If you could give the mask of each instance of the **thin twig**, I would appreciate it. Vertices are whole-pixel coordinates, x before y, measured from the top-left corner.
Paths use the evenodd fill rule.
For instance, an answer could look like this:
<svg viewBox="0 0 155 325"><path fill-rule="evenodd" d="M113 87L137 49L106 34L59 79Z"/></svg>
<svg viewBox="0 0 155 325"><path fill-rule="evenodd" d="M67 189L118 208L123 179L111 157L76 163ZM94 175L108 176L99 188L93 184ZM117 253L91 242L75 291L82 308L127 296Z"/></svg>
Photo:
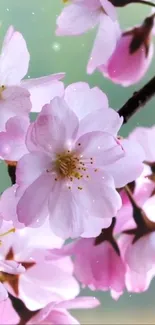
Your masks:
<svg viewBox="0 0 155 325"><path fill-rule="evenodd" d="M127 123L130 118L146 104L155 94L155 77L153 77L145 86L138 91L134 93L132 97L118 110L119 115L124 117L124 124Z"/></svg>

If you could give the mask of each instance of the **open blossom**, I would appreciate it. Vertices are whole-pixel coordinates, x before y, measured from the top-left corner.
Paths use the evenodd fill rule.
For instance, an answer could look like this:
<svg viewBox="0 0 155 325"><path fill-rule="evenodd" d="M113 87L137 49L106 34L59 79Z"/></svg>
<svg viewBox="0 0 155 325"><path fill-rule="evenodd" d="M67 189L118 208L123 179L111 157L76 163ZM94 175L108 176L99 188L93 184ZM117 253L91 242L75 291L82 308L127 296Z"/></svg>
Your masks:
<svg viewBox="0 0 155 325"><path fill-rule="evenodd" d="M129 235L123 235L122 243L124 255L124 259L131 270L138 273L143 274L147 273L150 269L155 268L155 223L154 214L155 198L155 194L146 201L142 207L144 212L147 216L143 219L138 221L142 223L137 226L137 233L136 231L136 227L129 229L133 229L133 234ZM126 240L126 245L124 245L124 240Z"/></svg>
<svg viewBox="0 0 155 325"><path fill-rule="evenodd" d="M77 279L81 282L83 286L88 287L92 290L101 290L106 291L110 290L111 294L114 299L118 299L123 292L125 287L125 272L126 270L125 265L121 258L121 257L109 241L106 240L100 243L96 243L96 239L92 238L85 239L83 238L65 246L60 249L51 250L51 258L55 257L56 258L67 255L74 255L74 272ZM50 255L46 258L50 259Z"/></svg>
<svg viewBox="0 0 155 325"><path fill-rule="evenodd" d="M17 116L10 118L7 122L5 126L5 131L1 132L0 133L0 155L3 159L11 161L18 161L22 156L28 152L25 141L26 134L30 123L29 118L25 116L21 117L22 116Z"/></svg>
<svg viewBox="0 0 155 325"><path fill-rule="evenodd" d="M154 22L154 17L153 16L146 18L144 22L141 26L135 27L133 29L123 32L117 42L116 48L114 49L113 53L105 65L100 65L99 69L103 74L114 82L120 84L124 86L129 86L141 80L150 65L151 61L153 57L153 43L151 39L152 30ZM121 65L120 62L120 56L121 58Z"/></svg>
<svg viewBox="0 0 155 325"><path fill-rule="evenodd" d="M96 68L102 64L105 64L111 55L115 48L117 40L119 36L120 32L118 24L116 20L116 12L114 7L109 0L73 0L71 1L67 1L68 3L60 15L57 19L57 25L56 34L61 36L62 35L77 35L82 34L93 28L94 26L99 25L97 34L94 43L87 69L87 73L92 73Z"/></svg>
<svg viewBox="0 0 155 325"><path fill-rule="evenodd" d="M46 261L45 258L46 249L53 247L61 247L62 243L62 240L53 235L47 223L38 230L34 229L22 229L18 230L14 233L10 233L3 241L0 250L0 265L1 269L0 278L6 290L10 292L14 296L20 298L30 310L36 310L44 307L52 301L58 302L57 301L74 298L79 292L79 287L77 282L72 275L73 271L73 266L70 259L65 257L58 261ZM17 263L21 263L22 266L25 267L25 272L21 274L13 271ZM10 227L10 223L4 223L3 229ZM8 273L12 274L10 277Z"/></svg>
<svg viewBox="0 0 155 325"><path fill-rule="evenodd" d="M133 185L134 187L134 193L133 191L134 198L137 204L141 207L145 204L154 191L155 187L154 183L149 180L147 176L148 175L150 174L150 169L148 166L144 166L144 168L142 174L138 177ZM127 229L131 229L136 227L136 224L133 218L133 207L127 194L125 190L122 190L120 193L122 201L122 206L117 215L117 222L115 226L115 233L117 234Z"/></svg>
<svg viewBox="0 0 155 325"><path fill-rule="evenodd" d="M64 238L72 237L76 237L82 234L86 231L86 223L88 222L91 229L91 219L96 218L111 219L121 207L121 202L120 197L115 188L123 186L137 177L142 169L143 153L140 146L137 146L135 142L133 151L133 143L126 140L118 140L116 136L119 129L123 121L116 112L108 107L108 101L106 96L97 88L89 89L88 84L80 83L67 87L65 94L65 100L62 98L54 98L49 105L45 105L36 120L29 128L27 136L27 147L30 153L22 157L17 166L17 177L18 193L21 197L17 205L17 214L19 222L23 223L27 226L33 225L37 225L45 220L48 214L52 229L58 235ZM135 156L135 145L136 151L137 159L133 161L132 157Z"/></svg>
<svg viewBox="0 0 155 325"><path fill-rule="evenodd" d="M79 324L79 322L72 316L70 314L67 310L70 309L83 309L94 308L98 306L100 304L98 300L94 297L78 297L76 298L71 300L58 302L59 303L52 303L48 304L45 308L40 311L33 317L30 320L27 324L31 325L36 324L43 324L47 323L52 324L60 324L64 325L68 324L72 325L73 324Z"/></svg>
<svg viewBox="0 0 155 325"><path fill-rule="evenodd" d="M55 96L61 96L64 90L63 83L58 80L64 78L64 74L57 74L39 78L35 79L30 79L22 81L28 71L30 56L27 47L26 43L21 33L15 31L13 26L10 26L7 32L3 42L0 58L0 112L4 107L3 116L0 115L0 131L4 129L5 123L8 119L10 117L17 115L23 115L25 109L28 113L31 108L29 101L28 103L29 96L32 103L32 111L40 111L42 106L47 103Z"/></svg>

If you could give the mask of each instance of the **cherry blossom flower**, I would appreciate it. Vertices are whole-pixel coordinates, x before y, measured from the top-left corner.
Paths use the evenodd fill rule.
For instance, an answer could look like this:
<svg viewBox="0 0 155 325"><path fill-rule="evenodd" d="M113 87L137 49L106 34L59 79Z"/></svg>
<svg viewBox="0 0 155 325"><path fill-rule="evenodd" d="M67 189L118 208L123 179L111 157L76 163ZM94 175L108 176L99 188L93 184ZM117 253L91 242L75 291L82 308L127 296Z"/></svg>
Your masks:
<svg viewBox="0 0 155 325"><path fill-rule="evenodd" d="M151 42L151 38L152 30L154 22L154 17L152 16L147 18L146 18L144 22L141 26L135 27L122 33L122 34L118 40L117 45L114 50L113 53L105 65L100 65L99 69L103 74L114 82L120 84L124 86L129 86L133 84L138 82L144 76L146 72L149 67L153 57L153 42ZM120 56L121 58L121 65L120 62Z"/></svg>
<svg viewBox="0 0 155 325"><path fill-rule="evenodd" d="M143 153L135 141L133 151L133 142L118 140L116 136L122 122L122 120L116 112L108 107L108 102L106 96L98 88L89 89L88 85L82 83L83 89L81 89L81 84L72 85L67 88L65 94L65 102L63 98L54 98L49 105L45 105L37 119L29 128L27 136L27 146L30 153L22 157L17 166L17 175L18 193L22 193L19 201L17 205L17 213L19 222L23 223L27 226L38 224L44 220L49 215L50 224L55 233L63 238L76 237L87 231L85 223L89 221L89 226L92 230L90 220L94 218L102 218L111 219L121 207L121 202L120 197L115 188L123 186L141 173L142 169ZM131 158L135 155L135 145L136 149L137 160ZM88 106L85 110L85 102Z"/></svg>
<svg viewBox="0 0 155 325"><path fill-rule="evenodd" d="M25 117L16 116L11 118L7 121L7 122L5 126L6 131L0 132L0 154L1 158L2 158L9 161L18 161L24 154L28 153L28 151L25 143L25 139L29 124L30 124L29 119L29 118L25 116Z"/></svg>
<svg viewBox="0 0 155 325"><path fill-rule="evenodd" d="M154 242L155 236L154 208L155 204L155 195L153 195L145 202L143 206L143 210L146 215L146 218L144 214L144 219L140 220L141 224L137 225L137 232L136 228L132 228L134 233L130 235L124 235L127 244L124 253L124 258L130 269L138 273L143 274L147 273L150 269L155 268L155 240ZM124 249L124 240L123 242L123 251Z"/></svg>
<svg viewBox="0 0 155 325"><path fill-rule="evenodd" d="M98 306L100 304L98 300L94 297L78 297L76 298L71 300L58 302L59 303L52 303L48 304L45 308L40 311L33 317L30 320L27 324L29 325L36 324L42 324L46 323L55 324L60 324L64 325L69 324L79 324L79 322L72 316L70 314L66 309L83 309L94 308Z"/></svg>
<svg viewBox="0 0 155 325"><path fill-rule="evenodd" d="M18 324L20 320L19 316L18 315L14 309L10 300L11 299L6 299L6 300L0 303L0 323L3 324L7 325Z"/></svg>
<svg viewBox="0 0 155 325"><path fill-rule="evenodd" d="M119 254L118 247L113 247L111 243L106 239L99 243L98 244L97 239L91 238L85 239L83 238L65 246L60 249L54 249L50 251L47 257L50 261L50 256L56 259L63 256L68 255L74 255L74 272L77 279L81 282L83 286L88 287L92 290L101 290L106 291L110 290L113 298L117 300L123 292L125 287L125 272L126 270L125 265L121 258Z"/></svg>
<svg viewBox="0 0 155 325"><path fill-rule="evenodd" d="M0 125L0 129L4 130L4 122L6 122L9 117L16 115L22 115L22 112L26 109L27 113L31 108L28 100L29 97L31 94L32 110L37 112L41 110L42 105L49 102L54 96L61 96L64 90L63 87L63 83L58 80L64 78L64 74L57 74L39 78L35 79L29 79L22 81L28 71L30 56L27 47L26 43L21 33L15 30L13 26L10 26L5 36L2 47L0 58L0 92L1 96L0 104L1 108L0 111L2 111L2 108L7 109L7 118L6 120L5 115L3 111L4 118L0 118L1 123ZM10 111L17 113L11 116Z"/></svg>
<svg viewBox="0 0 155 325"><path fill-rule="evenodd" d="M61 247L63 241L52 234L47 223L39 229L33 229L25 228L18 230L14 233L8 235L3 242L0 248L0 264L2 271L0 277L6 290L10 292L14 296L20 298L30 310L36 310L44 307L52 301L58 302L57 301L74 298L79 292L79 287L77 282L72 275L73 271L73 266L70 259L65 257L58 261L46 261L45 258L46 249L53 247ZM18 263L25 267L25 273L19 275L13 271L11 272L11 268ZM4 223L3 229L10 227L10 222L8 223ZM4 270L1 266L4 266ZM8 273L11 273L10 277Z"/></svg>
<svg viewBox="0 0 155 325"><path fill-rule="evenodd" d="M122 232L127 229L131 229L136 227L136 224L133 217L133 207L129 198L125 190L122 190L120 193L122 201L122 206L117 215L117 222L115 226L115 234L121 233ZM145 204L154 191L155 187L154 183L149 180L146 176L151 173L150 172L150 168L147 167L149 166L145 166L143 172L136 180L133 185L133 193L135 202L141 207Z"/></svg>
<svg viewBox="0 0 155 325"><path fill-rule="evenodd" d="M77 35L82 34L93 28L94 26L99 25L98 31L96 36L87 69L87 73L92 73L96 68L102 64L105 64L111 55L115 48L117 40L120 34L119 26L116 20L116 12L114 7L110 1L104 0L72 0L70 4L65 7L60 15L57 19L57 26L56 33L58 36L65 35Z"/></svg>

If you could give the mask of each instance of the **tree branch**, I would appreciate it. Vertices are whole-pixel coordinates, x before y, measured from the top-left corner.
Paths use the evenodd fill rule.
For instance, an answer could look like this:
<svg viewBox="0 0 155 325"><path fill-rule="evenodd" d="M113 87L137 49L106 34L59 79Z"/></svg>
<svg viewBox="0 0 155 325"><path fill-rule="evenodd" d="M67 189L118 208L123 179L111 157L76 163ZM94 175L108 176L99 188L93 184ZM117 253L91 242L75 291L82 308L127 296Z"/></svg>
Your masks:
<svg viewBox="0 0 155 325"><path fill-rule="evenodd" d="M153 77L145 86L138 91L134 93L132 97L123 105L123 107L118 110L118 114L124 118L124 124L127 123L130 118L146 104L155 94L155 77Z"/></svg>

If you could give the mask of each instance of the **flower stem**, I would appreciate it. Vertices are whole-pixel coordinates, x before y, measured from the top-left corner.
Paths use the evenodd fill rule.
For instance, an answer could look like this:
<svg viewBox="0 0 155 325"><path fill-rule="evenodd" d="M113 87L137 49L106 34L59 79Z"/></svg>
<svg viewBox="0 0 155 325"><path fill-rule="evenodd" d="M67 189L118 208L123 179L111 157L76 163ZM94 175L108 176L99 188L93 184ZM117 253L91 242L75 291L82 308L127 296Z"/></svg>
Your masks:
<svg viewBox="0 0 155 325"><path fill-rule="evenodd" d="M138 91L134 93L132 97L118 110L118 113L121 117L122 115L124 119L123 124L127 123L130 118L146 104L155 94L155 75L145 86Z"/></svg>

